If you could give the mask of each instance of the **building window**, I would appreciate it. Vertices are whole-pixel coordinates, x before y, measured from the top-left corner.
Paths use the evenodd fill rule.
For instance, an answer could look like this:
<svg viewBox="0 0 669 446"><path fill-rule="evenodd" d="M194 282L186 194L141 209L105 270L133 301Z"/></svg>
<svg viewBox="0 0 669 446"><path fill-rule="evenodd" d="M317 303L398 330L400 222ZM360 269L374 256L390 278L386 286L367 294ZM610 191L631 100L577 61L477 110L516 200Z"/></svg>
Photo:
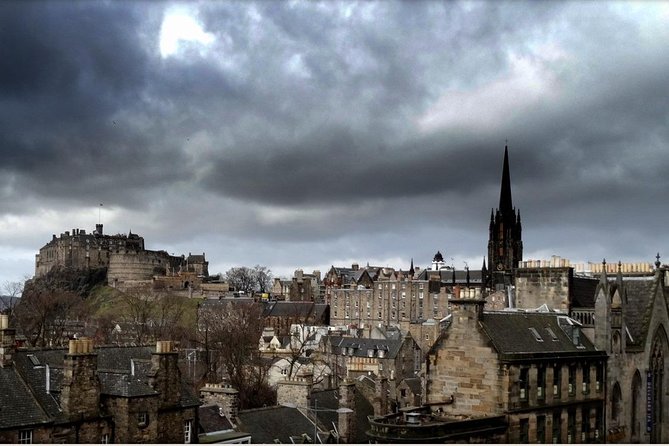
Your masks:
<svg viewBox="0 0 669 446"><path fill-rule="evenodd" d="M595 385L596 389L595 388L596 392L601 392L602 388L603 376L603 364L601 363L597 363L596 368L596 381Z"/></svg>
<svg viewBox="0 0 669 446"><path fill-rule="evenodd" d="M520 368L519 385L519 397L521 401L527 401L528 397L528 376L529 368Z"/></svg>
<svg viewBox="0 0 669 446"><path fill-rule="evenodd" d="M537 435L536 442L539 443L545 443L546 441L546 431L545 433L546 417L542 415L541 416L537 416L537 424L536 429Z"/></svg>
<svg viewBox="0 0 669 446"><path fill-rule="evenodd" d="M561 366L557 365L555 365L553 369L553 396L559 399L561 394Z"/></svg>
<svg viewBox="0 0 669 446"><path fill-rule="evenodd" d="M561 438L561 415L560 411L553 412L552 421L552 444L558 444L562 443Z"/></svg>
<svg viewBox="0 0 669 446"><path fill-rule="evenodd" d="M184 442L185 444L189 444L191 443L192 425L192 420L186 420L184 423Z"/></svg>
<svg viewBox="0 0 669 446"><path fill-rule="evenodd" d="M106 433L102 435L101 440L101 444L109 444L109 434Z"/></svg>
<svg viewBox="0 0 669 446"><path fill-rule="evenodd" d="M568 411L568 432L567 443L574 443L576 439L576 420L575 411L576 410L572 409Z"/></svg>
<svg viewBox="0 0 669 446"><path fill-rule="evenodd" d="M32 444L33 442L33 431L31 430L22 430L20 431L19 432L19 444Z"/></svg>
<svg viewBox="0 0 669 446"><path fill-rule="evenodd" d="M587 442L589 435L590 425L589 410L587 407L583 407L581 411L582 416L581 435L581 443Z"/></svg>
<svg viewBox="0 0 669 446"><path fill-rule="evenodd" d="M144 427L148 425L148 413L146 412L141 412L137 414L137 420L138 426L143 427Z"/></svg>
<svg viewBox="0 0 669 446"><path fill-rule="evenodd" d="M574 396L575 394L576 382L576 366L574 365L570 365L568 369L568 395L570 396Z"/></svg>
<svg viewBox="0 0 669 446"><path fill-rule="evenodd" d="M585 395L589 394L590 382L590 367L587 363L583 368L583 376L582 389L582 393Z"/></svg>
<svg viewBox="0 0 669 446"><path fill-rule="evenodd" d="M525 444L529 443L529 424L528 419L521 419L520 422L520 436L519 443Z"/></svg>
<svg viewBox="0 0 669 446"><path fill-rule="evenodd" d="M603 434L602 425L603 427L603 411L601 406L597 406L596 408L595 419L595 430L594 434L595 436L595 440L599 440Z"/></svg>
<svg viewBox="0 0 669 446"><path fill-rule="evenodd" d="M419 292L419 299L423 299L424 298L424 294L421 290L421 292Z"/></svg>
<svg viewBox="0 0 669 446"><path fill-rule="evenodd" d="M537 370L537 399L542 401L545 397L545 389L546 371L545 367L539 367Z"/></svg>

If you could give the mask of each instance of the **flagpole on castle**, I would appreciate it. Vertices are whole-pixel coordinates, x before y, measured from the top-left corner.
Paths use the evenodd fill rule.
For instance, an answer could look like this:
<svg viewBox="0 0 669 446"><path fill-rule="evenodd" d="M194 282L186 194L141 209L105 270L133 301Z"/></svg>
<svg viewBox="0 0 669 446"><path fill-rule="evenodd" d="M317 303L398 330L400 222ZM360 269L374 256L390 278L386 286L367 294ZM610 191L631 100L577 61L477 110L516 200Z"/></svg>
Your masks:
<svg viewBox="0 0 669 446"><path fill-rule="evenodd" d="M98 224L102 223L101 222L101 211L103 204L104 203L100 203L99 206L99 219Z"/></svg>

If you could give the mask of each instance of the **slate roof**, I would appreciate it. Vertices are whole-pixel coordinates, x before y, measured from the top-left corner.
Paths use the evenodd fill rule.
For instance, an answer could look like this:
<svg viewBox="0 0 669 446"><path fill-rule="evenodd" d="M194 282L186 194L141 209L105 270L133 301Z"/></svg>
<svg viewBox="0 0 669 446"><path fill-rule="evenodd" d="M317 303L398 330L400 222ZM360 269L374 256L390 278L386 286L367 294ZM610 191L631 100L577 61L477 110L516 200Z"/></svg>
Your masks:
<svg viewBox="0 0 669 446"><path fill-rule="evenodd" d="M0 406L0 429L28 426L30 425L46 423L50 421L49 416L43 411L27 386L13 367L0 368L0 399L3 403ZM11 401L11 405L6 403Z"/></svg>
<svg viewBox="0 0 669 446"><path fill-rule="evenodd" d="M353 356L362 357L368 357L368 350L371 349L386 351L384 358L395 359L403 343L403 339L380 339L331 336L330 341L332 347L335 354L343 354L340 349L347 348L346 356L349 348L353 347Z"/></svg>
<svg viewBox="0 0 669 446"><path fill-rule="evenodd" d="M422 395L421 382L420 378L414 377L412 378L405 378L404 380L414 395Z"/></svg>
<svg viewBox="0 0 669 446"><path fill-rule="evenodd" d="M225 415L221 416L220 413L221 407L215 403L211 405L201 406L198 409L199 428L199 433L211 433L230 430L233 429L232 423L230 421Z"/></svg>
<svg viewBox="0 0 669 446"><path fill-rule="evenodd" d="M443 269L439 270L440 280L444 285L453 284L453 269ZM482 270L469 270L469 284L482 284ZM467 284L467 270L455 270L455 284ZM417 280L428 280L428 272L434 272L433 270L423 269L418 275Z"/></svg>
<svg viewBox="0 0 669 446"><path fill-rule="evenodd" d="M63 415L59 406L66 348L54 349L20 349L13 354L13 366L0 368L0 402L11 401L11 405L7 404L0 404L0 428L6 428L39 423L58 421ZM101 395L109 395L127 397L158 395L148 384L147 374L150 369L151 347L100 347L95 349L97 356L98 375L101 386ZM196 394L182 381L181 407L199 406L200 401ZM135 376L131 374L130 358L135 359ZM47 375L50 379L47 392Z"/></svg>
<svg viewBox="0 0 669 446"><path fill-rule="evenodd" d="M158 395L158 392L149 386L144 377L128 375L129 374L109 373L102 372L98 374L101 384L101 394L125 397L132 397Z"/></svg>
<svg viewBox="0 0 669 446"><path fill-rule="evenodd" d="M238 429L242 431L250 433L252 438L252 443L273 443L276 438L282 443L291 443L290 436L299 436L305 433L313 437L314 424L297 409L280 406L262 408L247 410L238 412Z"/></svg>
<svg viewBox="0 0 669 446"><path fill-rule="evenodd" d="M578 323L563 315L552 313L544 313L520 311L501 311L499 312L484 312L481 324L484 332L490 340L493 346L503 358L510 359L521 357L528 354L539 356L551 356L604 354L596 350L594 346L582 332L578 337L578 344L574 343L569 333ZM569 324L569 320L573 325Z"/></svg>
<svg viewBox="0 0 669 446"><path fill-rule="evenodd" d="M657 280L625 280L623 284L627 297L627 301L624 306L624 313L625 323L633 339L633 345L644 345L647 334L651 316L653 296L657 293L658 284Z"/></svg>

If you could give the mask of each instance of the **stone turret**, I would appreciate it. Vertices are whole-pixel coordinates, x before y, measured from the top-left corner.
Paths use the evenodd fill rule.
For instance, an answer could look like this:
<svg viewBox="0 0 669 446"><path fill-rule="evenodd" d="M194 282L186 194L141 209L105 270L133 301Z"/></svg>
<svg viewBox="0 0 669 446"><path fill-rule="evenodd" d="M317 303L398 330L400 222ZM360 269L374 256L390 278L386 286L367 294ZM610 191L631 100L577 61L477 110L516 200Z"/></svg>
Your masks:
<svg viewBox="0 0 669 446"><path fill-rule="evenodd" d="M160 403L159 408L164 408L173 407L179 404L181 397L181 374L178 365L178 353L174 350L173 341L157 341L156 348L156 352L152 354L152 366L149 375L149 385L155 390L160 393Z"/></svg>
<svg viewBox="0 0 669 446"><path fill-rule="evenodd" d="M9 328L9 319L8 315L0 315L0 368L11 366L13 354L15 350L15 329Z"/></svg>
<svg viewBox="0 0 669 446"><path fill-rule="evenodd" d="M82 338L75 340L69 340L69 351L65 356L62 382L61 387L60 404L64 414L71 419L80 418L91 418L99 416L100 400L100 383L97 373L97 354L93 350L93 339Z"/></svg>

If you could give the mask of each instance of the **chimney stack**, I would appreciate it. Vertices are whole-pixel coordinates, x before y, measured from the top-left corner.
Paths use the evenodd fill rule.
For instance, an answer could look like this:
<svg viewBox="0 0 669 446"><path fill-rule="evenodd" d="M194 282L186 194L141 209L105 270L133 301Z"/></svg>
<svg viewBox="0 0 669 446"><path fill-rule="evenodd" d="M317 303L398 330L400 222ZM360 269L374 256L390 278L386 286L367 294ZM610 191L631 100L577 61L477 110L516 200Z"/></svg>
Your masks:
<svg viewBox="0 0 669 446"><path fill-rule="evenodd" d="M65 356L60 401L63 412L71 418L77 418L82 417L86 418L99 416L100 392L100 383L97 373L97 354L93 352L93 339L81 338L76 340L69 340L69 351Z"/></svg>
<svg viewBox="0 0 669 446"><path fill-rule="evenodd" d="M152 366L148 375L149 379L149 385L160 394L160 404L159 408L173 407L179 404L181 397L181 374L178 365L178 354L174 349L173 341L157 341L156 346L156 352L152 354Z"/></svg>
<svg viewBox="0 0 669 446"><path fill-rule="evenodd" d="M208 384L204 387L200 389L200 397L204 400L205 404L216 404L220 406L223 413L233 424L236 424L239 404L239 400L238 391L229 385L223 384Z"/></svg>
<svg viewBox="0 0 669 446"><path fill-rule="evenodd" d="M345 408L352 409L354 412L342 413L338 413L338 427L340 438L340 443L356 443L356 429L355 406L355 382L349 379L345 379L339 386L339 408Z"/></svg>

